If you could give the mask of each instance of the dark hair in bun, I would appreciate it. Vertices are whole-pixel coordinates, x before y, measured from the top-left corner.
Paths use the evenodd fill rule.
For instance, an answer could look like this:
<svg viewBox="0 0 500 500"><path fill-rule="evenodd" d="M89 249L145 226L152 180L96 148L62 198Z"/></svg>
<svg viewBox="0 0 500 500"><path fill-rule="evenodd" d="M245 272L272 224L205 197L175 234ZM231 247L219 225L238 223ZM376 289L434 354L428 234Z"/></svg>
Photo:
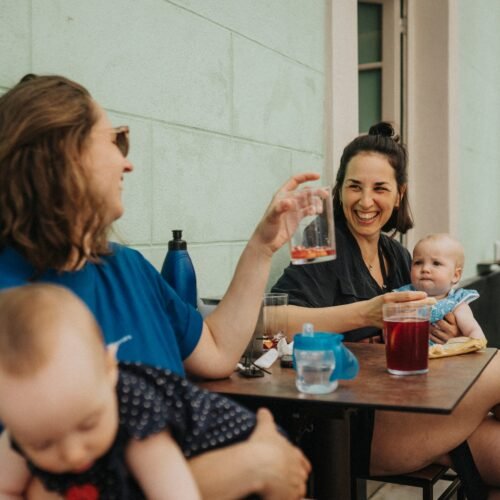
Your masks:
<svg viewBox="0 0 500 500"><path fill-rule="evenodd" d="M349 162L355 156L361 153L376 153L386 156L394 171L398 189L401 195L400 207L394 209L392 215L382 229L385 232L399 232L404 234L413 227L413 221L409 205L406 187L408 181L407 164L407 150L400 142L400 138L395 132L394 128L389 122L380 122L370 127L369 132L356 138L346 146L341 157L339 169L336 178L336 183L333 190L334 217L337 222L345 221L345 216L342 208L340 195Z"/></svg>
<svg viewBox="0 0 500 500"><path fill-rule="evenodd" d="M399 142L399 136L395 132L394 128L390 123L386 122L381 122L371 126L369 130L368 135L373 135L378 136L388 137L392 139L396 142Z"/></svg>

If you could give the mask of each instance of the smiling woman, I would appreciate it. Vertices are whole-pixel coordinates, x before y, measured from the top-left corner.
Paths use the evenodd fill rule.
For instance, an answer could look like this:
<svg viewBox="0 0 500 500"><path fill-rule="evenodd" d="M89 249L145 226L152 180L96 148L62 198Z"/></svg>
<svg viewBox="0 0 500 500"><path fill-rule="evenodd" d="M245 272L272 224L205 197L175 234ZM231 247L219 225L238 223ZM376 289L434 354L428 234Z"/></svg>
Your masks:
<svg viewBox="0 0 500 500"><path fill-rule="evenodd" d="M400 286L410 278L410 254L395 240L383 232L404 233L413 226L407 195L407 154L390 124L382 122L371 127L369 134L358 137L349 143L344 150L333 191L333 200L336 231L337 257L335 261L309 266L289 266L272 290L289 293L289 303L293 305L318 308L354 303L375 297ZM363 328L344 332L346 340L355 341L380 334L379 330L374 328Z"/></svg>
<svg viewBox="0 0 500 500"><path fill-rule="evenodd" d="M378 297L405 284L410 278L410 254L400 243L386 233L405 233L413 224L407 196L407 154L390 124L380 123L371 127L369 133L356 138L347 145L343 152L333 192L333 200L336 231L337 260L308 266L289 266L273 288L273 292L286 292L289 296L288 317L290 322L307 306L309 321L315 322L316 330L343 332L346 340L355 341L381 334L377 328L359 328L345 332L335 327L331 319L343 309L372 302ZM441 418L426 418L416 415L367 410L354 415L351 424L355 431L351 437L351 466L356 476L400 474L418 469L433 462L450 465L449 451L456 468L465 460L465 469L473 470L474 462L466 458L467 442L451 452L454 447L469 436L463 427L458 431L458 416L450 417L451 421ZM476 422L485 417L491 405L491 400L481 409L477 407L479 402L474 394L470 403L463 404L458 413L475 413ZM420 455L419 460L407 459L417 448ZM459 328L450 325L448 335L456 336ZM388 302L395 299L396 293L387 293L383 299ZM431 428L435 435L422 446L422 436L430 436ZM489 385L488 376L483 377L481 384ZM456 429L458 433L452 436L447 429ZM498 394L497 382L490 390ZM364 325L376 325L365 320ZM484 449L480 449L478 454L484 454ZM348 304L342 307L329 307Z"/></svg>
<svg viewBox="0 0 500 500"><path fill-rule="evenodd" d="M123 175L133 170L133 166L126 156L128 152L128 127L124 126L113 128L107 114L98 104L94 102L95 112L97 117L97 121L87 141L87 147L82 158L82 162L86 170L91 185L103 204L104 218L109 225L123 215L124 208L122 203Z"/></svg>

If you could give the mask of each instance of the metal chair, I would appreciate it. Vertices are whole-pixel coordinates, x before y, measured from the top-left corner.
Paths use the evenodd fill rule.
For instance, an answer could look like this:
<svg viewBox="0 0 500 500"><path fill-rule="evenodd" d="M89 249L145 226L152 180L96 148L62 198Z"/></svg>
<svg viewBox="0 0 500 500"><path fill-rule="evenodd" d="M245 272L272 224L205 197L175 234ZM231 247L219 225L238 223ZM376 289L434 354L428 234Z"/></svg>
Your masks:
<svg viewBox="0 0 500 500"><path fill-rule="evenodd" d="M461 486L460 480L457 475L446 466L432 464L413 473L390 476L378 476L374 477L370 476L356 478L353 487L354 493L353 498L357 500L366 500L366 481L370 480L388 483L417 487L422 489L422 500L445 500L450 499L456 494L457 500L465 500L465 496ZM450 481L450 485L446 489L437 499L434 499L434 485L440 480L445 480Z"/></svg>

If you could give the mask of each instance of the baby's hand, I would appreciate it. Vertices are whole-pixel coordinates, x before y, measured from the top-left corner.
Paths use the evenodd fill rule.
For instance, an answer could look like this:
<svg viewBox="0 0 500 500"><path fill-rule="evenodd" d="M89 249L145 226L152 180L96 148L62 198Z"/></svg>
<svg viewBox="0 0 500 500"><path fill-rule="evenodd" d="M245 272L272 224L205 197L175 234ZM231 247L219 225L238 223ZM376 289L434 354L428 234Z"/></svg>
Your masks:
<svg viewBox="0 0 500 500"><path fill-rule="evenodd" d="M448 313L443 320L440 320L434 324L431 324L430 331L430 339L436 343L440 344L444 344L450 339L461 335L457 325L455 315L452 313Z"/></svg>

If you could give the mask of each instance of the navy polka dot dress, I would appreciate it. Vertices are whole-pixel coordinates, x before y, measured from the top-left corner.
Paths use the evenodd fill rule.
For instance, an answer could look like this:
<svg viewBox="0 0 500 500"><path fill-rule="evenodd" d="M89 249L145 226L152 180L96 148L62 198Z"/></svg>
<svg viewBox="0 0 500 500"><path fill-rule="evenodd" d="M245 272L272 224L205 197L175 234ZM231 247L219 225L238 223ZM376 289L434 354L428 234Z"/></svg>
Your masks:
<svg viewBox="0 0 500 500"><path fill-rule="evenodd" d="M115 500L140 499L144 497L134 480L125 468L124 457L125 448L130 439L141 439L164 430L168 429L186 457L191 457L203 452L228 445L243 440L249 436L256 423L254 414L236 403L222 396L204 390L168 370L146 366L141 364L119 362L120 372L117 390L119 401L120 425L118 434L113 447L86 472L79 474L50 474L29 463L32 473L40 478L48 489L59 493L69 500Z"/></svg>

